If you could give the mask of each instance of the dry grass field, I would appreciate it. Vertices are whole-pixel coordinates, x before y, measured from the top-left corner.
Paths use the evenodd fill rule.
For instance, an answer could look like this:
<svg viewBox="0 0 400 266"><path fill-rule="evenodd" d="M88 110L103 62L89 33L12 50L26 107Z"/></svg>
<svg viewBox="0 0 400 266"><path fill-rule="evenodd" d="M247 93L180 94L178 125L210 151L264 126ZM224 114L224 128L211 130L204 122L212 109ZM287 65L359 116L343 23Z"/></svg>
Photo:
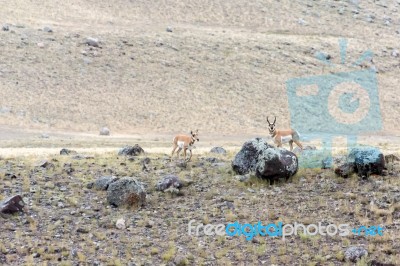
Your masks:
<svg viewBox="0 0 400 266"><path fill-rule="evenodd" d="M359 135L359 143L378 147L386 154L400 154L400 95L397 88L400 83L400 1L372 0L313 0L200 1L88 0L44 1L15 0L0 2L0 201L12 195L21 194L28 205L27 213L0 218L0 265L386 265L400 265L400 164L392 162L384 175L362 180L355 175L346 179L336 176L331 169L301 169L289 181L272 185L253 176L245 182L238 181L230 163L244 141L260 135L269 141L266 117L278 116L278 127L290 127L290 108L285 83L293 78L332 74L372 68L376 70L380 109L382 116L382 130ZM274 222L295 223L347 223L354 227L362 225L381 225L385 227L385 236L368 237L364 236L331 237L299 235L287 239L260 237L248 242L244 237L188 236L188 222L193 219L203 224ZM147 203L140 209L113 208L107 203L106 192L87 188L88 184L103 176L134 177L144 183L147 193ZM169 157L173 135L187 132L199 128L200 136L192 161L183 167ZM166 174L175 174L187 183L178 195L156 191L155 185ZM116 155L120 147L137 143L143 147L147 154L131 159ZM350 246L363 246L370 254L356 263L345 261L344 251ZM344 154L347 139L339 137L334 140L334 154ZM61 148L70 148L90 157L84 158L58 155ZM352 65L368 50L374 53L373 59L356 66ZM347 40L345 64L341 64L339 39ZM228 152L225 156L208 153L213 146L223 146ZM315 56L322 53L329 56L332 65L325 64ZM105 126L111 129L111 136L99 136L99 129ZM321 147L320 140L305 140L303 144ZM126 220L126 229L115 228L119 218ZM145 158L150 158L150 169L144 172L142 165ZM44 168L37 165L45 159L55 167ZM86 43L88 37L98 39L98 47Z"/></svg>

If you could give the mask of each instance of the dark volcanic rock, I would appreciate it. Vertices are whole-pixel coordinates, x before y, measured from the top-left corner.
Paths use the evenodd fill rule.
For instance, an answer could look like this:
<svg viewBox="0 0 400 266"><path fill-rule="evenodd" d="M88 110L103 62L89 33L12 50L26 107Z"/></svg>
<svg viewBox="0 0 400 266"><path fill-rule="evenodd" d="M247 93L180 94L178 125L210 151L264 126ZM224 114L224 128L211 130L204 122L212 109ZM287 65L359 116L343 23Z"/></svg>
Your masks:
<svg viewBox="0 0 400 266"><path fill-rule="evenodd" d="M241 175L254 171L258 177L267 179L271 181L281 178L288 178L294 175L298 169L298 163L297 156L293 153L289 151L269 145L263 138L257 138L246 142L241 149L232 162L232 167L235 172Z"/></svg>
<svg viewBox="0 0 400 266"><path fill-rule="evenodd" d="M256 169L256 175L259 177L268 179L272 181L281 178L287 179L292 176L297 172L298 168L298 163L297 156L293 153L284 149L270 148L262 151L258 159L258 163Z"/></svg>
<svg viewBox="0 0 400 266"><path fill-rule="evenodd" d="M5 201L0 202L0 213L7 214L12 214L21 211L23 211L25 204L21 196L20 195L16 195L14 196L13 196L4 200Z"/></svg>
<svg viewBox="0 0 400 266"><path fill-rule="evenodd" d="M156 190L160 191L164 191L169 188L171 187L179 189L182 188L183 184L176 175L167 175L163 177L163 179L158 182L156 186Z"/></svg>
<svg viewBox="0 0 400 266"><path fill-rule="evenodd" d="M358 148L353 148L350 152L348 156L348 163L354 164L354 169L356 173L360 176L368 176L371 174L376 174L381 175L385 167L385 161L384 156L381 151L377 148L373 147L356 147Z"/></svg>
<svg viewBox="0 0 400 266"><path fill-rule="evenodd" d="M337 157L334 158L334 170L336 174L343 177L347 177L353 173L357 173L360 177L367 177L372 174L382 174L385 167L385 161L384 156L378 148L365 146L366 147L358 147L351 149L349 154L347 156Z"/></svg>
<svg viewBox="0 0 400 266"><path fill-rule="evenodd" d="M135 146L126 146L121 149L120 150L118 154L118 155L133 156L137 156L144 153L144 150L137 144L133 145Z"/></svg>
<svg viewBox="0 0 400 266"><path fill-rule="evenodd" d="M146 193L144 187L144 185L133 177L124 177L117 181L113 182L109 184L107 192L108 192L107 196L107 200L109 204L116 206L136 206L138 207L144 205L146 198Z"/></svg>

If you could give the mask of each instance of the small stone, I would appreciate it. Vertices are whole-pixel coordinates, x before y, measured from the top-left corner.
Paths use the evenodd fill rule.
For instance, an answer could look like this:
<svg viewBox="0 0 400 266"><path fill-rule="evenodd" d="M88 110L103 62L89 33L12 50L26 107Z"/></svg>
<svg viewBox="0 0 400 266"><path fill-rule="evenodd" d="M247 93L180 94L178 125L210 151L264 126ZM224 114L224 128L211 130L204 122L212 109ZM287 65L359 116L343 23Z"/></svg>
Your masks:
<svg viewBox="0 0 400 266"><path fill-rule="evenodd" d="M393 57L399 57L399 51L396 49L394 49L391 54Z"/></svg>
<svg viewBox="0 0 400 266"><path fill-rule="evenodd" d="M78 227L77 232L80 233L84 234L89 233L89 230L85 228L79 228Z"/></svg>
<svg viewBox="0 0 400 266"><path fill-rule="evenodd" d="M69 149L64 148L60 150L60 155L64 155L77 154L77 152L73 150L69 150Z"/></svg>
<svg viewBox="0 0 400 266"><path fill-rule="evenodd" d="M42 133L40 136L40 138L47 138L45 139L49 138L49 135L46 133Z"/></svg>
<svg viewBox="0 0 400 266"><path fill-rule="evenodd" d="M123 218L121 218L117 220L116 224L116 228L122 230L126 228L125 221L125 219Z"/></svg>
<svg viewBox="0 0 400 266"><path fill-rule="evenodd" d="M145 226L148 228L152 228L155 224L155 222L151 220L148 220Z"/></svg>
<svg viewBox="0 0 400 266"><path fill-rule="evenodd" d="M38 45L37 46L40 48L45 48L45 44L41 42L40 42L36 44Z"/></svg>
<svg viewBox="0 0 400 266"><path fill-rule="evenodd" d="M167 32L173 32L173 30L171 26L168 26L166 29Z"/></svg>
<svg viewBox="0 0 400 266"><path fill-rule="evenodd" d="M302 25L306 25L307 23L304 19L300 18L299 18L297 22L298 22L298 24Z"/></svg>
<svg viewBox="0 0 400 266"><path fill-rule="evenodd" d="M104 127L100 129L100 135L105 136L109 136L110 134L110 129L106 127Z"/></svg>
<svg viewBox="0 0 400 266"><path fill-rule="evenodd" d="M250 175L236 175L235 178L236 179L240 181L241 182L245 182L249 180L250 179Z"/></svg>
<svg viewBox="0 0 400 266"><path fill-rule="evenodd" d="M52 33L53 32L52 28L51 28L47 26L46 25L43 29L44 32Z"/></svg>
<svg viewBox="0 0 400 266"><path fill-rule="evenodd" d="M8 24L4 24L2 27L2 30L5 31L9 31L9 25Z"/></svg>
<svg viewBox="0 0 400 266"><path fill-rule="evenodd" d="M97 38L89 37L88 37L85 42L88 46L97 47L99 47L99 40Z"/></svg>

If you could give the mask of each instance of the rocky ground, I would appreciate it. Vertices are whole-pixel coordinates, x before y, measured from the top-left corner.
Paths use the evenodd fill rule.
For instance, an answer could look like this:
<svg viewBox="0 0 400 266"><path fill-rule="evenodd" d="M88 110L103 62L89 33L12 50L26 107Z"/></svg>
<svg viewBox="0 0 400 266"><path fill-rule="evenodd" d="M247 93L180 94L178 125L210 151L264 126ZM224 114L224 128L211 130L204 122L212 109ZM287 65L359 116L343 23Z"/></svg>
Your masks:
<svg viewBox="0 0 400 266"><path fill-rule="evenodd" d="M241 265L353 265L344 259L346 250L349 246L363 247L369 255L357 263L364 266L371 261L396 265L400 260L399 230L400 222L400 198L399 181L400 167L398 162L389 165L383 176L372 175L365 181L354 175L346 179L336 176L331 169L301 169L287 182L272 185L251 175L238 177L232 170L231 162L235 153L229 151L226 155L210 153L195 154L191 163L183 164L165 154L149 154L134 156L117 155L116 151L99 156L53 155L41 160L33 156L1 158L0 163L0 180L1 200L10 195L20 194L28 206L27 212L1 218L0 263L7 265L36 265L44 263L53 265ZM236 221L243 223L272 222L297 223L347 223L354 227L362 225L381 225L385 227L384 236L292 236L285 239L259 236L248 242L244 237L188 235L188 224L190 220L196 220L195 224L225 224ZM107 201L107 192L92 183L104 176L133 177L144 184L147 196L144 206L131 208L111 206ZM179 190L158 191L157 183L168 175L175 175L180 179L182 186Z"/></svg>

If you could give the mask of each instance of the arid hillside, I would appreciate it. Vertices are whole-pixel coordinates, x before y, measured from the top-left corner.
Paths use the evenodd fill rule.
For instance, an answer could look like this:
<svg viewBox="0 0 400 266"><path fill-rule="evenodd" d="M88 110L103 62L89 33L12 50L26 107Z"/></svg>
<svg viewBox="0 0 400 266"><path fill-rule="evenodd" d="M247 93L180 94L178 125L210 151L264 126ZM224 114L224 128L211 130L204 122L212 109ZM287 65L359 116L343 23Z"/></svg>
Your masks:
<svg viewBox="0 0 400 266"><path fill-rule="evenodd" d="M4 125L38 129L89 132L97 131L101 126L109 126L113 132L162 134L198 128L205 133L232 134L267 133L266 116L278 116L279 125L290 126L290 117L285 82L292 78L358 70L362 67L352 65L367 49L374 53L373 61L362 62L363 67L372 67L377 70L378 89L383 119L383 133L396 135L400 132L395 120L399 115L399 73L400 5L398 1L301 1L297 0L267 1L117 1L36 1L18 0L2 2L0 12L0 86L0 123ZM340 65L339 38L347 39L346 63ZM333 64L328 65L315 57L319 54L325 54ZM96 47L87 44L88 36L97 39Z"/></svg>

